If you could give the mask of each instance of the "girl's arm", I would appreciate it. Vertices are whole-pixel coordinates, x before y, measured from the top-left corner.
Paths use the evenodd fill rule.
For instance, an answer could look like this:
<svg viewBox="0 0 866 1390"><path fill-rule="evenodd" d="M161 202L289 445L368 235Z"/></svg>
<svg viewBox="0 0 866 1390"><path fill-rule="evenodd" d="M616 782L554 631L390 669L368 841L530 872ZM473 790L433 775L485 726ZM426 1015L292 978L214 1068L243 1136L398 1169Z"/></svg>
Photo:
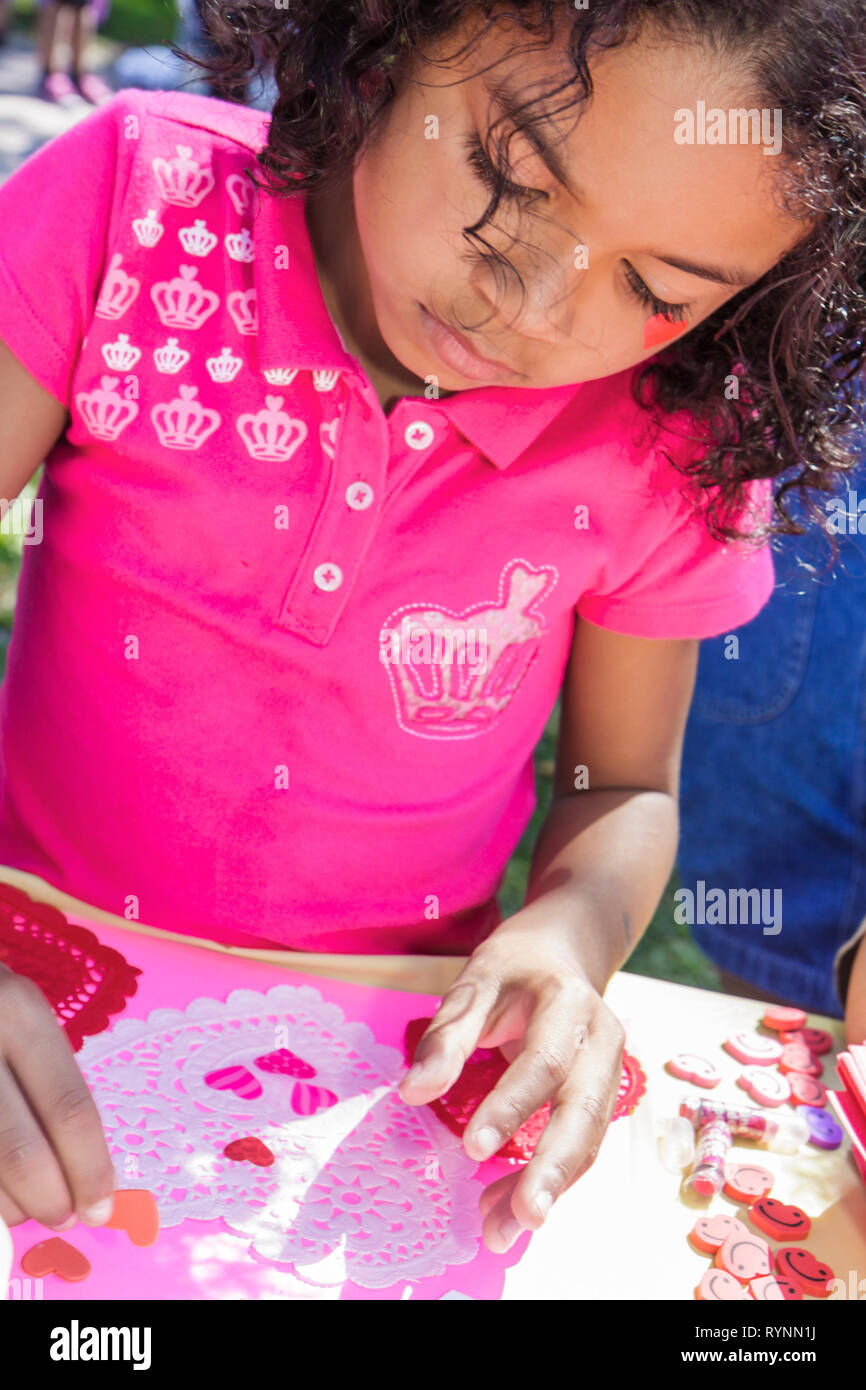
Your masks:
<svg viewBox="0 0 866 1390"><path fill-rule="evenodd" d="M471 955L416 1049L421 1075L401 1082L400 1093L409 1104L428 1103L451 1088L475 1047L502 1047L512 1065L475 1111L463 1137L468 1154L479 1161L490 1157L536 1110L550 1101L551 1116L528 1165L489 1184L481 1198L484 1240L493 1251L507 1250L523 1229L538 1229L554 1201L593 1163L613 1109L620 1079L623 1029L601 997L610 975L625 960L653 914L674 863L678 831L677 798L682 740L696 673L698 640L650 640L619 635L578 620L565 682L554 800L537 842L524 907L494 930ZM575 781L586 768L585 790L574 789Z"/></svg>
<svg viewBox="0 0 866 1390"><path fill-rule="evenodd" d="M0 1220L11 1226L32 1217L45 1226L62 1229L75 1224L76 1215L90 1224L102 1225L111 1214L114 1173L99 1114L67 1039L42 991L32 982L0 964ZM66 426L67 409L36 382L0 339L0 498L8 502L20 494Z"/></svg>
<svg viewBox="0 0 866 1390"><path fill-rule="evenodd" d="M536 842L524 906L543 900L544 915L560 918L567 933L577 944L580 958L593 985L601 992L616 969L627 959L652 917L674 867L679 833L677 800L683 735L696 677L698 640L661 640L623 636L578 619L564 685L553 800Z"/></svg>

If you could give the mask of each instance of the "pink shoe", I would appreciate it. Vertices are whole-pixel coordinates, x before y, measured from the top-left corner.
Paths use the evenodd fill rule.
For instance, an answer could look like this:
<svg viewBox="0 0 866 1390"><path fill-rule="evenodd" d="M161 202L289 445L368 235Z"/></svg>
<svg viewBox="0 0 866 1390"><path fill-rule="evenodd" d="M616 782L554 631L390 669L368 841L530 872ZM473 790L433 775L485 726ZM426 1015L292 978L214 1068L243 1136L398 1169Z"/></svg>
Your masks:
<svg viewBox="0 0 866 1390"><path fill-rule="evenodd" d="M80 106L82 97L68 74L61 72L52 72L41 82L37 91L37 96L62 106Z"/></svg>
<svg viewBox="0 0 866 1390"><path fill-rule="evenodd" d="M114 92L96 74L89 72L83 72L76 79L72 79L81 95L89 102L94 105L101 105L113 98Z"/></svg>

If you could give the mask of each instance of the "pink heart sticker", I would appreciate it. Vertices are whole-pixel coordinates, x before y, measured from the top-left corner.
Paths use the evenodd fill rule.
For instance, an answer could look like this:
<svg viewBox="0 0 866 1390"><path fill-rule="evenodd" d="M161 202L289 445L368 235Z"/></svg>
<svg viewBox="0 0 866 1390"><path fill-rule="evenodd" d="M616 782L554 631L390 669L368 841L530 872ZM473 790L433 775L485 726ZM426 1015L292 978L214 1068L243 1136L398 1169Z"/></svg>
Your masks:
<svg viewBox="0 0 866 1390"><path fill-rule="evenodd" d="M293 1088L291 1099L292 1108L296 1114L304 1116L315 1115L318 1110L330 1108L337 1103L338 1097L331 1091L321 1087L310 1085L299 1080Z"/></svg>
<svg viewBox="0 0 866 1390"><path fill-rule="evenodd" d="M255 1076L245 1067L238 1064L213 1071L205 1075L204 1080L206 1085L218 1090L229 1090L234 1092L244 1099L253 1099L262 1095L262 1088Z"/></svg>

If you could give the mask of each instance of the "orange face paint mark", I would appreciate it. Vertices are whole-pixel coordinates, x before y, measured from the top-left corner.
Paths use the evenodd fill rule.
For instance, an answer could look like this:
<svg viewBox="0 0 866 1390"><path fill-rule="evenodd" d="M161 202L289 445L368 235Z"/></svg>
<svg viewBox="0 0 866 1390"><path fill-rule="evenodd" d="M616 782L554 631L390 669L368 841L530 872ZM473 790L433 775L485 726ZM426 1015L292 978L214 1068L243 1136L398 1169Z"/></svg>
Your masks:
<svg viewBox="0 0 866 1390"><path fill-rule="evenodd" d="M644 350L659 347L680 334L685 329L685 324L681 322L676 322L668 318L663 314L656 314L646 321L644 327L643 342Z"/></svg>

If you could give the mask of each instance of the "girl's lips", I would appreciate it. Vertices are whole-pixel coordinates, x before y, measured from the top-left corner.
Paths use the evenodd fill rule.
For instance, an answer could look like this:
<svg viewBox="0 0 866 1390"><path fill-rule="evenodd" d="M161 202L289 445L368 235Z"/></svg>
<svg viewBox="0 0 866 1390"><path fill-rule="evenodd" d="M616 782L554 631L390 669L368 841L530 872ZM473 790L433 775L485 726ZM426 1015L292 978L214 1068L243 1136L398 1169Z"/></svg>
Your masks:
<svg viewBox="0 0 866 1390"><path fill-rule="evenodd" d="M446 326L419 303L424 328L438 356L451 368L467 378L486 382L506 380L516 375L515 371L506 364L482 356L474 351L452 330Z"/></svg>

